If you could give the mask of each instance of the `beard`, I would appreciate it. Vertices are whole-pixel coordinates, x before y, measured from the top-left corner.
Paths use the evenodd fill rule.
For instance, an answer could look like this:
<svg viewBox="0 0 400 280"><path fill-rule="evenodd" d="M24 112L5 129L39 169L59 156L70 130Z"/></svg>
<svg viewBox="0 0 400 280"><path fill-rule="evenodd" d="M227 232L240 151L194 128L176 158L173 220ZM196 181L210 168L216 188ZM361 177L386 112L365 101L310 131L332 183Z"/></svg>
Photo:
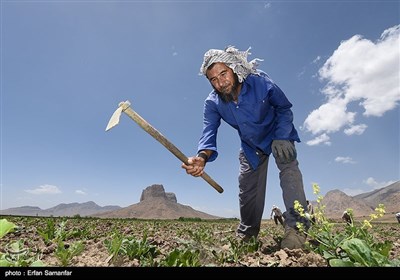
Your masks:
<svg viewBox="0 0 400 280"><path fill-rule="evenodd" d="M238 97L239 94L238 89L240 85L237 75L233 75L235 76L235 80L231 90L228 92L224 93L219 91L214 87L215 92L219 95L221 99L224 103L228 103L232 101L236 101Z"/></svg>

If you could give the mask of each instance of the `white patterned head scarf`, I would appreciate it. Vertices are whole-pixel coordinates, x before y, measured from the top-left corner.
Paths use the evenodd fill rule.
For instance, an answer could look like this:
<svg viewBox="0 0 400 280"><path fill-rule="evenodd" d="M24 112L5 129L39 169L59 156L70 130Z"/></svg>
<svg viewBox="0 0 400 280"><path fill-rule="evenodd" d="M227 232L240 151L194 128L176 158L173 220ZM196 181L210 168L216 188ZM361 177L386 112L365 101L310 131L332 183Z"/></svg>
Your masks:
<svg viewBox="0 0 400 280"><path fill-rule="evenodd" d="M240 84L250 73L257 74L256 68L258 65L257 61L264 61L258 58L254 59L249 62L247 60L247 56L251 54L250 52L251 46L245 51L240 51L233 46L228 46L225 50L211 49L205 53L203 62L200 69L200 75L206 75L207 68L214 63L219 62L225 63L228 67L232 69L234 73L238 76Z"/></svg>

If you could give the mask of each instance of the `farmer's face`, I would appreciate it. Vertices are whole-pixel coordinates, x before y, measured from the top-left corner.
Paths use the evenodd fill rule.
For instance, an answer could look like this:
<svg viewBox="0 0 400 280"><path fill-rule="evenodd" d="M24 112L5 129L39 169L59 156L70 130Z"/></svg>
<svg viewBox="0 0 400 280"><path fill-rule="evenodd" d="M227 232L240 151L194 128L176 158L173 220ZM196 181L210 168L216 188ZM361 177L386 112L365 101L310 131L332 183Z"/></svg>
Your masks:
<svg viewBox="0 0 400 280"><path fill-rule="evenodd" d="M211 84L216 91L224 100L229 101L234 100L235 102L240 91L241 85L238 81L237 77L232 70L232 69L227 66L223 63L216 63L211 65L209 69L207 70L206 75Z"/></svg>

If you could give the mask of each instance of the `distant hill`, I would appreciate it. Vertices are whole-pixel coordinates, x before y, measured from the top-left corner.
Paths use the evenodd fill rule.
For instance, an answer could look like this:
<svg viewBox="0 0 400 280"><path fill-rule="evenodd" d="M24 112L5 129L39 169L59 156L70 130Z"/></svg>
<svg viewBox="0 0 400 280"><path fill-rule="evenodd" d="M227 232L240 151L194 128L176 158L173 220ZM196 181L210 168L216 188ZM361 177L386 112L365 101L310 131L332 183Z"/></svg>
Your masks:
<svg viewBox="0 0 400 280"><path fill-rule="evenodd" d="M151 219L177 219L181 217L191 218L212 219L217 219L221 218L194 209L187 205L178 204L175 193L165 192L163 185L152 185L143 190L141 195L140 202L123 208L119 206L106 206L102 207L93 202L61 204L51 208L43 210L39 207L27 206L6 209L0 211L0 215L33 216L76 216L74 215L108 218L128 218ZM351 208L353 209L354 217L360 217L369 216L380 203L384 204L386 213L394 219L394 213L400 212L400 180L388 186L369 192L353 196L349 196L339 190L333 190L326 193L321 203L325 206L325 213L327 217L334 218L340 218L344 210ZM312 203L317 208L316 202L314 200Z"/></svg>
<svg viewBox="0 0 400 280"><path fill-rule="evenodd" d="M363 216L371 214L374 210L374 208L361 199L358 199L347 195L343 192L339 190L332 190L327 193L322 200L321 204L325 206L325 213L327 217L334 218L340 218L345 210L352 207L354 216Z"/></svg>
<svg viewBox="0 0 400 280"><path fill-rule="evenodd" d="M181 217L188 218L215 219L222 218L215 216L196 210L189 206L177 203L176 197L174 193L166 193L163 186L155 184L146 188L142 193L140 200L140 202L121 209L93 215L97 217L118 218L129 218L152 219L177 219Z"/></svg>
<svg viewBox="0 0 400 280"><path fill-rule="evenodd" d="M6 215L25 216L42 216L41 214L44 210L38 207L28 206L21 206L23 207L7 208L9 209L0 210L0 214L2 215Z"/></svg>
<svg viewBox="0 0 400 280"><path fill-rule="evenodd" d="M29 216L52 216L56 217L67 216L73 216L77 215L84 216L90 216L96 213L100 213L120 209L120 206L106 206L102 207L91 201L83 203L78 203L60 204L54 207L47 209L43 210L39 207L25 206L5 209L0 211L1 215Z"/></svg>
<svg viewBox="0 0 400 280"><path fill-rule="evenodd" d="M51 208L43 210L39 207L25 206L0 210L0 215L33 216L47 216L60 217L67 216L71 217L76 215L106 218L128 218L151 219L177 219L181 217L188 218L215 219L222 218L196 210L189 206L177 203L177 199L175 193L165 192L163 185L152 185L143 190L141 195L140 202L123 208L119 206L106 206L102 207L91 201L84 203L78 203L60 204Z"/></svg>
<svg viewBox="0 0 400 280"><path fill-rule="evenodd" d="M375 208L381 203L385 205L385 209L387 213L396 213L400 211L400 180L394 183L383 188L366 193L362 193L353 197L357 199L361 199L374 208Z"/></svg>
<svg viewBox="0 0 400 280"><path fill-rule="evenodd" d="M368 216L373 213L375 208L380 204L384 204L386 213L389 214L393 214L400 211L400 180L390 185L374 191L353 196L349 196L339 190L333 190L328 192L323 198L321 203L325 206L325 213L327 217L336 218L340 218L343 212L348 208L354 209L353 210L354 217ZM314 206L315 202L313 202Z"/></svg>

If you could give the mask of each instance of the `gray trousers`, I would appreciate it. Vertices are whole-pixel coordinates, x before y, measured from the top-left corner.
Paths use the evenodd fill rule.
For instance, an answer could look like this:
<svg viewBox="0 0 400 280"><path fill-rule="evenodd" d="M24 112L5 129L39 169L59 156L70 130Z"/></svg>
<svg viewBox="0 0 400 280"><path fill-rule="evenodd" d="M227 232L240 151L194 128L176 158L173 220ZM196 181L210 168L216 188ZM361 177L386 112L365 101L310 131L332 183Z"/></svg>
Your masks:
<svg viewBox="0 0 400 280"><path fill-rule="evenodd" d="M259 233L264 209L266 192L266 186L268 166L269 156L260 153L260 163L257 169L253 171L242 150L239 155L240 168L239 175L239 192L240 222L236 232L238 233L257 237ZM297 159L289 163L284 164L275 159L275 161L279 170L280 186L282 190L283 198L286 210L283 214L285 221L285 225L295 228L297 222L301 222L308 228L310 223L306 218L302 218L294 209L294 201L297 200L302 204L304 209L308 209L303 185L302 176L298 166Z"/></svg>

